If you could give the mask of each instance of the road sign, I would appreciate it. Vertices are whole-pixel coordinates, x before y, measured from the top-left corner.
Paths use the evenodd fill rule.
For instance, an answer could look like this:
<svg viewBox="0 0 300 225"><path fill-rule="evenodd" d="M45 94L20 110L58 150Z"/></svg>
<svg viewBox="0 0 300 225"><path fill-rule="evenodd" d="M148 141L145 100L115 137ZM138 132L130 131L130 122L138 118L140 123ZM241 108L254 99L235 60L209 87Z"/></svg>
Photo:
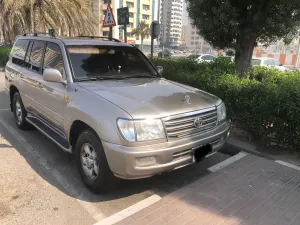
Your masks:
<svg viewBox="0 0 300 225"><path fill-rule="evenodd" d="M128 7L125 7L117 9L118 19L118 25L125 25L129 24L129 11Z"/></svg>
<svg viewBox="0 0 300 225"><path fill-rule="evenodd" d="M107 5L107 9L105 17L103 23L103 27L111 27L116 26L116 24L112 10L109 4Z"/></svg>
<svg viewBox="0 0 300 225"><path fill-rule="evenodd" d="M160 25L158 21L154 21L151 23L150 30L150 36L154 38L152 39L156 39L160 34Z"/></svg>

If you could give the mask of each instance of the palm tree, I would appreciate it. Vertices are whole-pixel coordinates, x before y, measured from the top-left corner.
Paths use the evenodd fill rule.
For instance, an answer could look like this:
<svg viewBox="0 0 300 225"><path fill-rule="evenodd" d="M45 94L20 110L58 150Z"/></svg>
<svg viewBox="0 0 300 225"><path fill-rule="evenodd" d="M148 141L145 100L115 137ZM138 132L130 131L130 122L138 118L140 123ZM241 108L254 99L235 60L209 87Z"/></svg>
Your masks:
<svg viewBox="0 0 300 225"><path fill-rule="evenodd" d="M141 37L141 52L143 49L143 42L145 38L149 38L150 34L150 30L149 26L146 22L146 20L145 22L144 20L140 22L137 28L132 30L132 34L136 36L137 38Z"/></svg>
<svg viewBox="0 0 300 225"><path fill-rule="evenodd" d="M94 34L97 21L94 15L90 9L89 3L85 0L11 0L0 0L0 30L4 35L6 40L11 40L16 34L15 32L18 30L22 32L44 32L51 28L58 30L61 34L73 36L73 35ZM18 27L18 29L12 29L13 27Z"/></svg>

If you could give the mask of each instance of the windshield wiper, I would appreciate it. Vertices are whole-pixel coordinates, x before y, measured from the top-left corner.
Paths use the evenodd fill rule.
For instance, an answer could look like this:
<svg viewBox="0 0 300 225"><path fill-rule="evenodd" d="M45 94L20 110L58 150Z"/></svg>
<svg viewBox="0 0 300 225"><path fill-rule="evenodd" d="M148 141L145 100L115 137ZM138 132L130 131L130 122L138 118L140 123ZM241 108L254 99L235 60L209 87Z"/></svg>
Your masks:
<svg viewBox="0 0 300 225"><path fill-rule="evenodd" d="M79 78L75 79L79 82L86 81L90 81L105 80L118 80L127 79L127 77L121 76L103 76L99 77L91 77Z"/></svg>
<svg viewBox="0 0 300 225"><path fill-rule="evenodd" d="M135 74L137 75L127 76L125 77L127 78L159 78L159 76L157 76L146 74Z"/></svg>
<svg viewBox="0 0 300 225"><path fill-rule="evenodd" d="M95 81L98 79L94 77L87 77L85 78L76 78L76 81L80 82L85 81Z"/></svg>

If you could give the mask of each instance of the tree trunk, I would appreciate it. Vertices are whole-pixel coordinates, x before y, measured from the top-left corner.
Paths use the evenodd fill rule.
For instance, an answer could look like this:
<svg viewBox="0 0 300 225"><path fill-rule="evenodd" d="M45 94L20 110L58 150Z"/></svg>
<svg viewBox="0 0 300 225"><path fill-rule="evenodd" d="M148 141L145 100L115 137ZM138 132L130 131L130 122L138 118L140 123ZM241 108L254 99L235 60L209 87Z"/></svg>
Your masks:
<svg viewBox="0 0 300 225"><path fill-rule="evenodd" d="M33 28L34 32L39 32L39 26L40 18L40 14L41 0L35 0L33 6Z"/></svg>
<svg viewBox="0 0 300 225"><path fill-rule="evenodd" d="M141 37L141 51L143 51L143 41L144 41L143 37Z"/></svg>
<svg viewBox="0 0 300 225"><path fill-rule="evenodd" d="M236 51L235 60L235 66L237 73L241 76L243 76L245 72L249 69L250 66L254 48L256 44L256 37L247 35L248 34L243 35L242 33L237 39L235 51Z"/></svg>

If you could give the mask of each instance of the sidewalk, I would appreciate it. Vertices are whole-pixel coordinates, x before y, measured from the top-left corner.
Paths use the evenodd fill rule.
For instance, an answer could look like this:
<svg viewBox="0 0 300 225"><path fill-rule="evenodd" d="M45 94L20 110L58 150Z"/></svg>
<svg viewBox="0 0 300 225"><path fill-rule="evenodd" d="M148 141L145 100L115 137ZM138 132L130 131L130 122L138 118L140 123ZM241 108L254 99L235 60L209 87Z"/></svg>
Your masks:
<svg viewBox="0 0 300 225"><path fill-rule="evenodd" d="M294 225L300 225L300 171L287 167L267 159L249 154L243 158L224 168L216 172L212 173L181 189L165 197L156 203L117 223L117 225L158 225L169 224L173 225L177 224L198 225L202 224L209 225L215 225L219 224L230 225L251 225L255 224L266 225L276 224L281 225L289 224Z"/></svg>

